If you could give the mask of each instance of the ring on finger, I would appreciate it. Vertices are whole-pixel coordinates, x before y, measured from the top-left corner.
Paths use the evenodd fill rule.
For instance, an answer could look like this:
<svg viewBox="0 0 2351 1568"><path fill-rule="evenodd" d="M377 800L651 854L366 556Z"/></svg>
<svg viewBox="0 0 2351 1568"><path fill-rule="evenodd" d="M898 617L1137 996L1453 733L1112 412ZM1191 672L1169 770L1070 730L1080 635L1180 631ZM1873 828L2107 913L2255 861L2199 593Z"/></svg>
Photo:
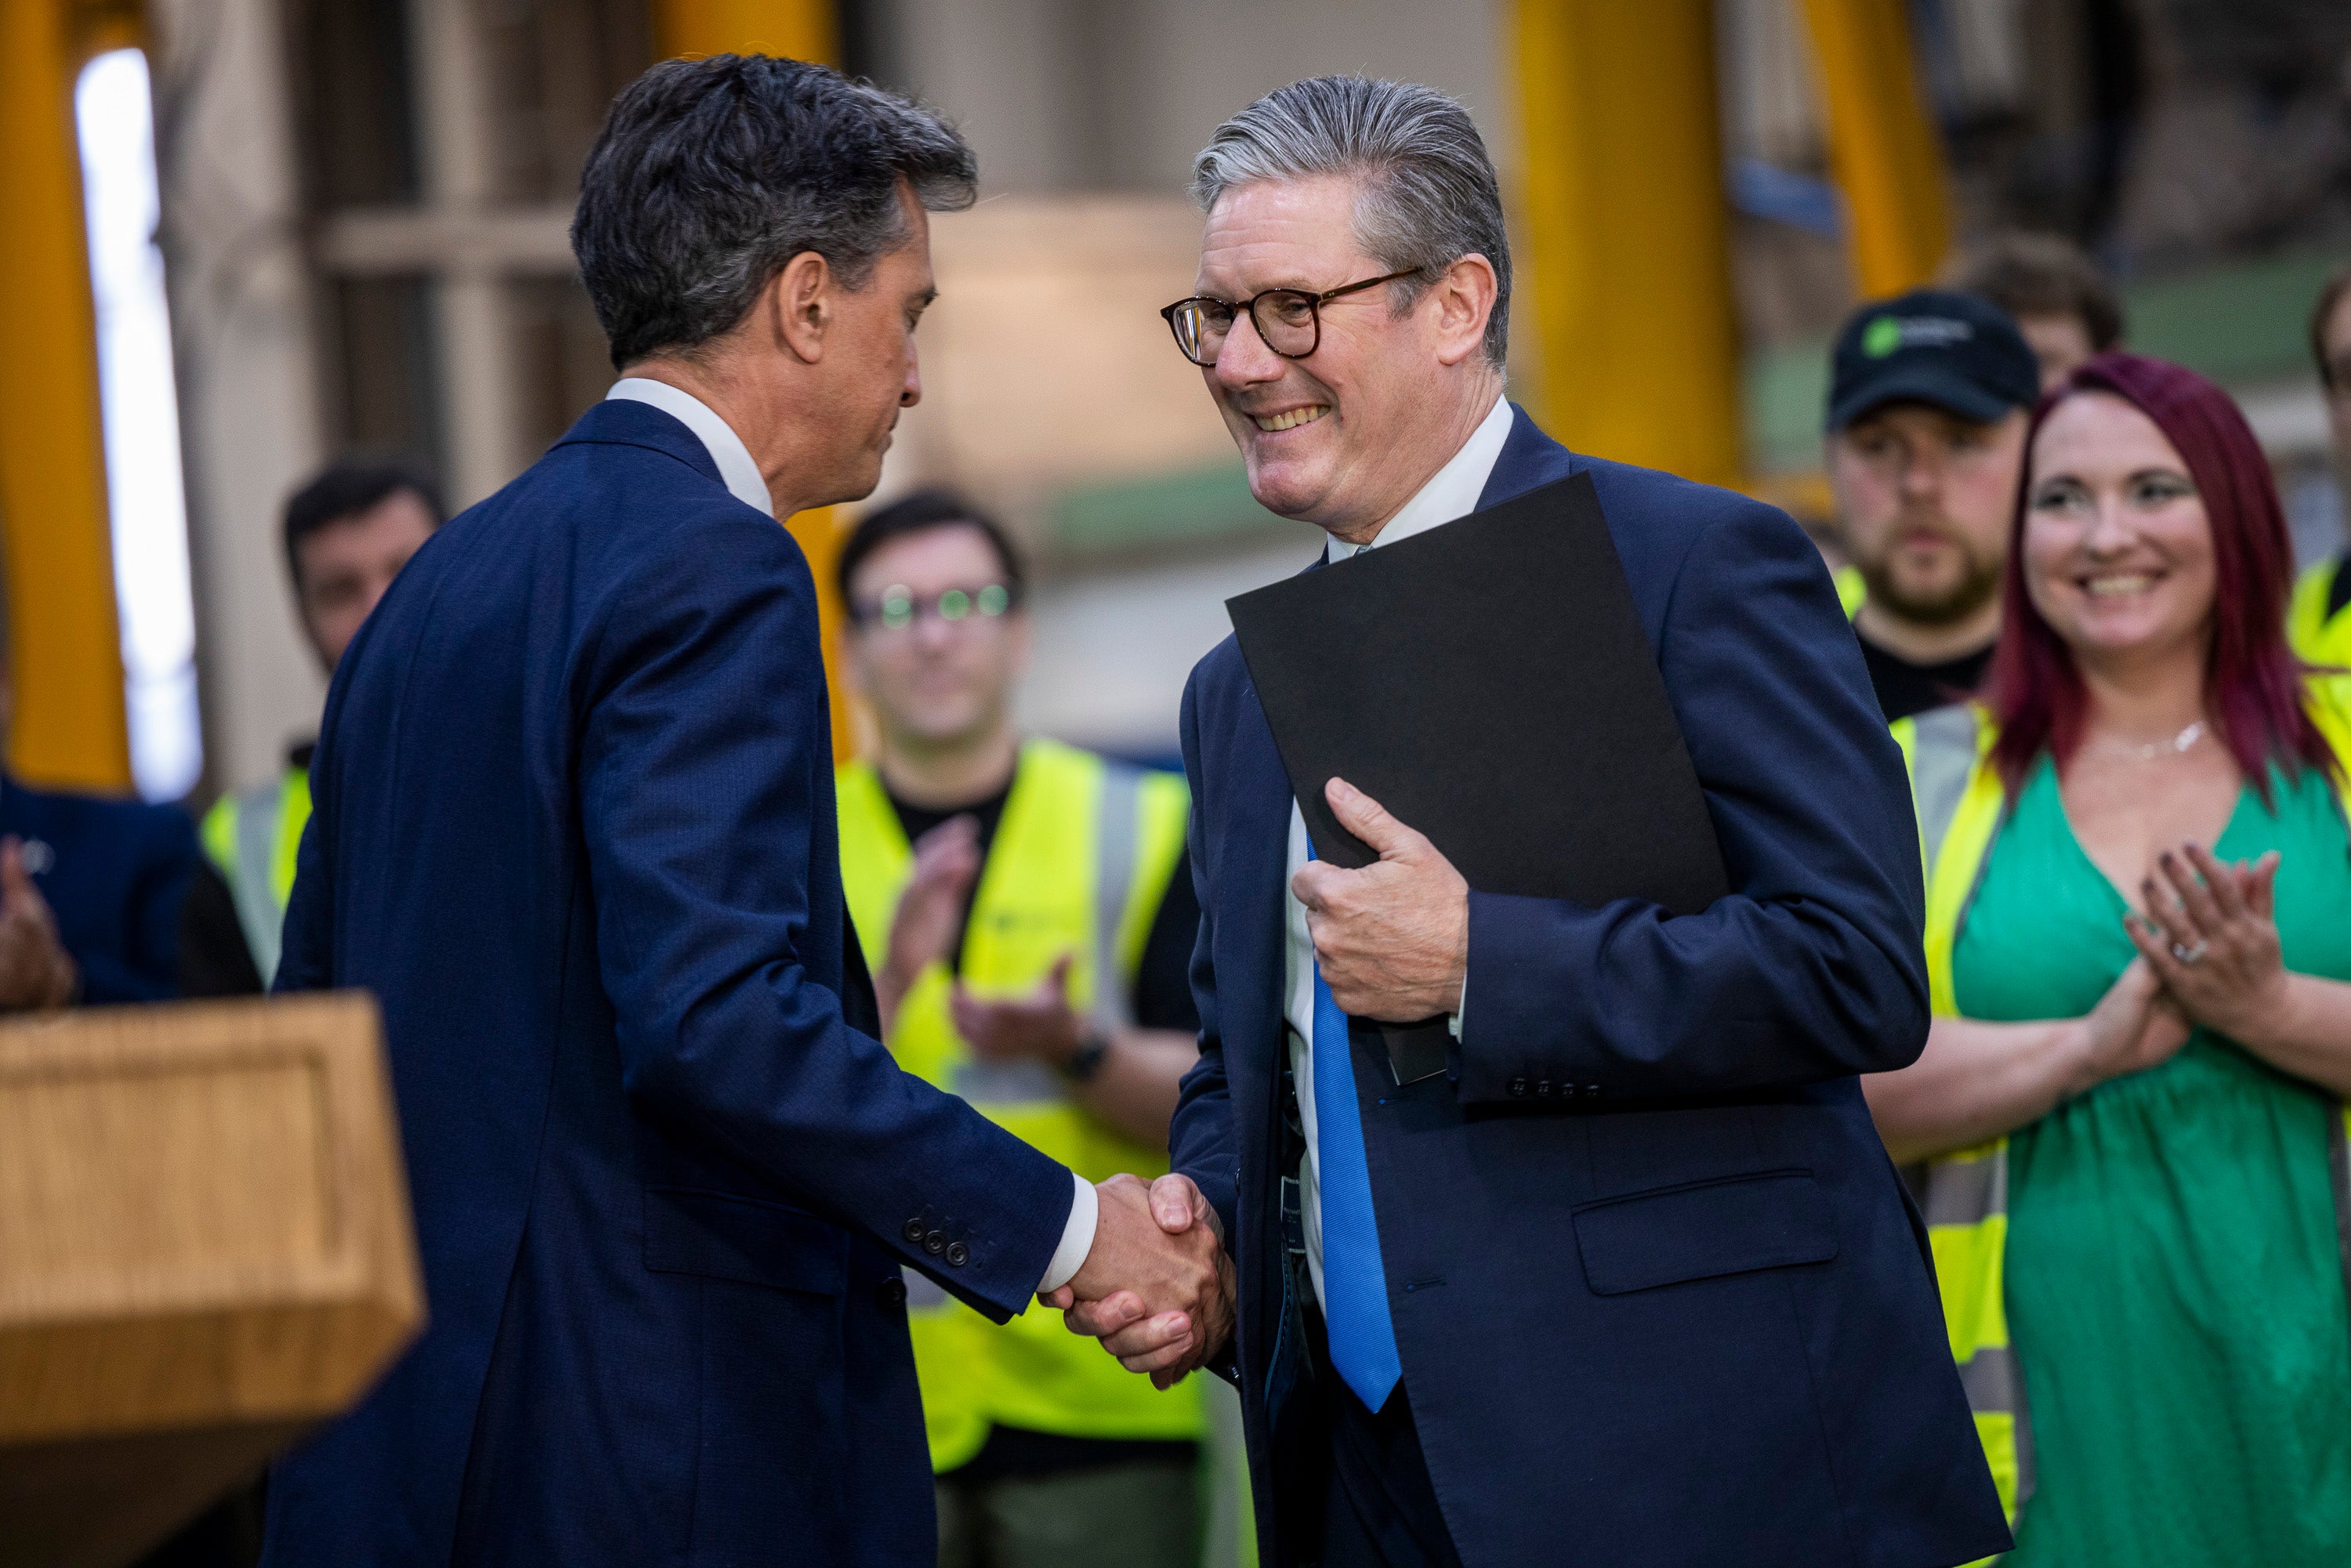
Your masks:
<svg viewBox="0 0 2351 1568"><path fill-rule="evenodd" d="M2209 953L2209 945L2200 939L2190 946L2175 942L2170 949L2174 958L2182 964L2191 966L2199 962Z"/></svg>

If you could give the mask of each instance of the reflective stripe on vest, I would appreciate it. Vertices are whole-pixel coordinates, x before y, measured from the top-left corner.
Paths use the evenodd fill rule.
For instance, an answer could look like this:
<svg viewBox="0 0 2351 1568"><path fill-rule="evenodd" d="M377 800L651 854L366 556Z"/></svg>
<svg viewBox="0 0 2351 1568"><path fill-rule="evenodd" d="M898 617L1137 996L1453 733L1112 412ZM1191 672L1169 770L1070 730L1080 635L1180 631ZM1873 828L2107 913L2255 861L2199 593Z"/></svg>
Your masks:
<svg viewBox="0 0 2351 1568"><path fill-rule="evenodd" d="M271 986L280 956L283 920L294 880L300 838L312 809L308 769L289 768L278 781L219 800L206 815L200 832L204 844L231 892L242 933L265 991Z"/></svg>
<svg viewBox="0 0 2351 1568"><path fill-rule="evenodd" d="M1951 1348L1999 1494L2012 1526L2035 1488L2033 1448L2022 1374L2010 1337L2005 1305L2005 1258L2009 1209L2009 1139L2004 1136L1930 1161L1924 1213ZM1956 943L2007 811L2006 795L1990 758L1998 733L1986 712L1972 704L1906 717L1892 727L1909 768L1927 872L1926 951L1933 1013L1939 1017L1959 1017L1952 971ZM2351 1289L2351 1106L2330 1119L2329 1160L2335 1202L2339 1261ZM2313 680L2308 686L2309 711L2340 759L2351 759L2351 687L2342 681ZM2344 783L2336 779L2337 800L2342 807Z"/></svg>
<svg viewBox="0 0 2351 1568"><path fill-rule="evenodd" d="M980 875L964 936L961 980L980 997L1028 994L1069 954L1071 1005L1109 1030L1131 1021L1131 987L1182 846L1189 798L1180 777L1134 769L1049 740L1024 744L1009 796ZM1163 1394L1066 1329L1054 1312L1029 1312L998 1328L909 1270L909 1319L935 1469L945 1472L970 1459L996 1424L1065 1436L1112 1438L1193 1438L1201 1433L1199 1391L1187 1384ZM1165 1170L1165 1155L1123 1138L1077 1104L1065 1080L1044 1063L977 1061L954 1030L948 1002L955 977L935 963L908 988L886 1042L906 1070L962 1095L987 1116L1091 1180ZM912 869L912 851L874 769L857 762L837 774L841 866L852 915L874 972L886 956L891 923Z"/></svg>

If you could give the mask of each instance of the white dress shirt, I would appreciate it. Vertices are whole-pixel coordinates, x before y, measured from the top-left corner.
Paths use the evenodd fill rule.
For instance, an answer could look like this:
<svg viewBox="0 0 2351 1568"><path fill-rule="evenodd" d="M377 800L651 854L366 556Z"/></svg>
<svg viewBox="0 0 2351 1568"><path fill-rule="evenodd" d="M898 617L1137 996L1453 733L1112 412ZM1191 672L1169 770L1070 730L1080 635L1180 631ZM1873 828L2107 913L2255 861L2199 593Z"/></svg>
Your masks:
<svg viewBox="0 0 2351 1568"><path fill-rule="evenodd" d="M643 402L674 416L696 435L711 456L728 492L738 500L772 518L773 502L759 468L741 439L717 413L695 396L666 382L649 378L626 377L614 383L607 398ZM1040 1293L1056 1290L1074 1276L1090 1252L1098 1223L1098 1197L1092 1184L1073 1172L1074 1194L1061 1238L1038 1288Z"/></svg>
<svg viewBox="0 0 2351 1568"><path fill-rule="evenodd" d="M1307 862L1308 841L1302 815L1294 801L1290 820L1284 887L1286 930L1285 976L1286 1018L1290 1029L1290 1058L1305 1147L1301 1167L1302 1222L1309 1270L1318 1302L1323 1301L1322 1250L1312 1064L1314 955L1303 906L1290 890L1290 881ZM1375 548L1422 533L1475 511L1510 430L1514 413L1507 399L1499 396L1494 407L1458 450L1364 548ZM1336 562L1357 553L1358 548L1332 537L1328 539L1326 559ZM1458 1033L1458 1009L1453 1024Z"/></svg>

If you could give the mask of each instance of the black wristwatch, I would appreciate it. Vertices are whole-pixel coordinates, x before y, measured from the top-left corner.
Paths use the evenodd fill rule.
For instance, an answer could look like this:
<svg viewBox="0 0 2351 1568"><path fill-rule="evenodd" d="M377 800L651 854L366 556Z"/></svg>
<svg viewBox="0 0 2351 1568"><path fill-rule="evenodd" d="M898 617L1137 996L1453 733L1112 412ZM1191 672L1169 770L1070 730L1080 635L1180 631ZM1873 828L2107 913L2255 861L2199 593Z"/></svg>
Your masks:
<svg viewBox="0 0 2351 1568"><path fill-rule="evenodd" d="M1112 1042L1108 1036L1098 1030L1092 1030L1083 1037L1076 1051L1059 1065L1059 1071L1072 1083L1085 1084L1098 1074L1111 1050Z"/></svg>

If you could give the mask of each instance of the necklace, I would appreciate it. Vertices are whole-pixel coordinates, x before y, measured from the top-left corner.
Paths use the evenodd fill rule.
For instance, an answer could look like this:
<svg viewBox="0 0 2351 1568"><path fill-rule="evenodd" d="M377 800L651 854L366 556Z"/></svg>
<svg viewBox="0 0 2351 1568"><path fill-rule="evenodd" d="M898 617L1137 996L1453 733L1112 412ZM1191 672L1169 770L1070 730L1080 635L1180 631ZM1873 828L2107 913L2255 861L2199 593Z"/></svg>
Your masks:
<svg viewBox="0 0 2351 1568"><path fill-rule="evenodd" d="M2100 742L2109 749L2137 761L2152 761L2168 755L2181 755L2191 749L2202 737L2205 732L2205 722L2199 719L2189 724L2170 739L2137 744L2105 738Z"/></svg>

